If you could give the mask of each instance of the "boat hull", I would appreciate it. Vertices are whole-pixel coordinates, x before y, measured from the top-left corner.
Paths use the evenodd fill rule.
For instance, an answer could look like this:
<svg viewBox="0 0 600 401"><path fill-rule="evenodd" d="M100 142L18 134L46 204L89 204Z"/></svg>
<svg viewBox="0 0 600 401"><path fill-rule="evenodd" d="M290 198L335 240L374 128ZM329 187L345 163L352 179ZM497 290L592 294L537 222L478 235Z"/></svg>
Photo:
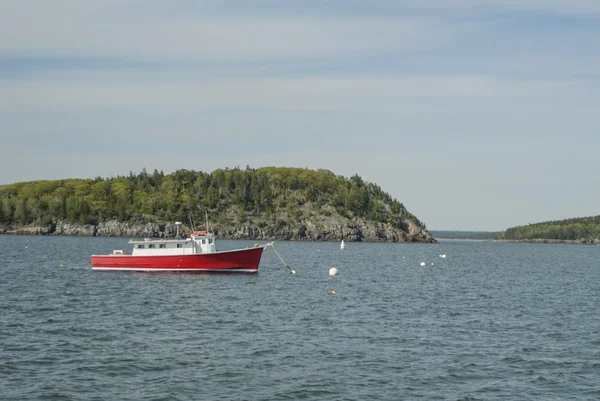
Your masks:
<svg viewBox="0 0 600 401"><path fill-rule="evenodd" d="M143 256L121 255L91 255L92 270L115 271L171 272L224 272L257 273L264 246L254 248L201 254L181 255L157 255Z"/></svg>

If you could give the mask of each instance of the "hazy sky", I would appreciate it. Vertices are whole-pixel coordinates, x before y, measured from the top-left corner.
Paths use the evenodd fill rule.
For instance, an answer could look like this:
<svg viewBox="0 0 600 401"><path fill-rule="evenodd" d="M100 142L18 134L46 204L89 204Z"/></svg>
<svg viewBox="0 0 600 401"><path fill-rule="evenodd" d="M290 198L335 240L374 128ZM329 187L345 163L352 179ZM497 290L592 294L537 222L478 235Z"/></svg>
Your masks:
<svg viewBox="0 0 600 401"><path fill-rule="evenodd" d="M122 175L156 168L167 173L183 168L206 171L228 167L290 166L327 169L348 177L356 173L398 198L431 229L496 230L531 222L600 214L600 0L394 0L292 1L270 0L237 1L153 0L1 0L0 5L0 184L29 180Z"/></svg>

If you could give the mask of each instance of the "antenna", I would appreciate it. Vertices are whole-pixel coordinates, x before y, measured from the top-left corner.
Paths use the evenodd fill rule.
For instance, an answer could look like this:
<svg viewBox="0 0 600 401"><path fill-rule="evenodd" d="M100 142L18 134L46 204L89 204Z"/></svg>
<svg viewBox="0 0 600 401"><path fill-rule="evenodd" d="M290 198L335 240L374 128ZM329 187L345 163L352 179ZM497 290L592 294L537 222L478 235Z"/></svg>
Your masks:
<svg viewBox="0 0 600 401"><path fill-rule="evenodd" d="M179 239L179 228L181 227L182 223L182 222L177 221L176 223L175 221L176 229L176 239Z"/></svg>
<svg viewBox="0 0 600 401"><path fill-rule="evenodd" d="M206 229L207 233L210 233L209 225L208 216L207 212L205 210L206 225Z"/></svg>

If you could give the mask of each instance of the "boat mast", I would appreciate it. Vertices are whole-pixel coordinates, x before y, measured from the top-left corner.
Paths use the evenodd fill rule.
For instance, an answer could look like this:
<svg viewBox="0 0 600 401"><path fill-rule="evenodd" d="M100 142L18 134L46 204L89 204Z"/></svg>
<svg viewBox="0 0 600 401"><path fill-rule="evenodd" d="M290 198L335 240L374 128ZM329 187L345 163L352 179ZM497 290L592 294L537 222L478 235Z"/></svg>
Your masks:
<svg viewBox="0 0 600 401"><path fill-rule="evenodd" d="M177 221L176 223L175 221L176 229L176 237L174 238L179 239L179 229L182 224L181 222Z"/></svg>

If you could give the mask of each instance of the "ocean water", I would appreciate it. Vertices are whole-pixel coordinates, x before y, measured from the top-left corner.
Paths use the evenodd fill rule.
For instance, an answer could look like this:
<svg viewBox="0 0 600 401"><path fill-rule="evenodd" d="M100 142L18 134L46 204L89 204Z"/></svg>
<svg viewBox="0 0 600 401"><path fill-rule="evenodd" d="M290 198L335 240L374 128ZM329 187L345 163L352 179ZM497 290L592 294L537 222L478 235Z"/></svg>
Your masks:
<svg viewBox="0 0 600 401"><path fill-rule="evenodd" d="M445 241L435 245L348 243L342 252L337 243L277 242L274 247L298 274L289 274L271 248L264 252L258 275L166 274L95 272L90 269L89 255L129 248L126 238L0 236L0 400L600 400L600 246L517 244L459 241ZM250 246L249 241L219 241L219 249ZM327 276L331 266L339 270L337 277Z"/></svg>

